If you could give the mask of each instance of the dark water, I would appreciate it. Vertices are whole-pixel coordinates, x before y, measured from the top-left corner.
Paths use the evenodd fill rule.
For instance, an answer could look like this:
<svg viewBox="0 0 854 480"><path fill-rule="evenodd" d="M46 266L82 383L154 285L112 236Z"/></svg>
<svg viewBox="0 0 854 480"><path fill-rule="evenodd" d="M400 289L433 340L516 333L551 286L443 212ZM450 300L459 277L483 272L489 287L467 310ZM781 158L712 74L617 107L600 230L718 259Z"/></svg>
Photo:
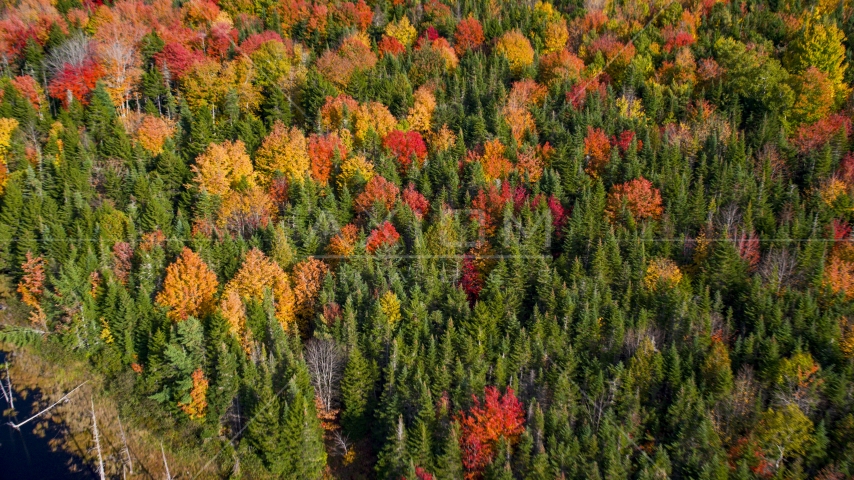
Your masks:
<svg viewBox="0 0 854 480"><path fill-rule="evenodd" d="M47 480L60 479L85 480L98 478L92 471L82 464L80 459L64 451L52 451L48 441L61 435L60 429L55 426L47 429L44 436L36 435L33 430L38 422L35 420L25 425L18 431L5 423L11 420L7 417L0 417L0 476L1 480ZM23 400L15 391L14 401L17 414L15 419L16 423L24 420L30 416L33 408L33 399L40 397L38 392L30 392L27 400ZM7 410L9 406L0 394L0 410ZM0 351L0 364L4 363L6 358L5 352Z"/></svg>

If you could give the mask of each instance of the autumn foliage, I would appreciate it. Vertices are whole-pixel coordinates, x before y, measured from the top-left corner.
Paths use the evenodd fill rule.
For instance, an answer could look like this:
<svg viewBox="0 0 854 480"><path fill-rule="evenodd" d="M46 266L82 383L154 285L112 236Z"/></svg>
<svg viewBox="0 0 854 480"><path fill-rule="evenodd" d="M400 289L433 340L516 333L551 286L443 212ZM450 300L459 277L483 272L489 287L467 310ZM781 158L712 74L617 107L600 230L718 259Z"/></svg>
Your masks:
<svg viewBox="0 0 854 480"><path fill-rule="evenodd" d="M277 173L282 174L291 182L302 182L309 173L311 165L306 139L302 131L295 127L287 128L283 123L277 122L270 133L264 140L256 155L255 162L258 170L265 182L269 183Z"/></svg>
<svg viewBox="0 0 854 480"><path fill-rule="evenodd" d="M625 204L628 210L636 220L655 219L659 217L663 211L662 200L659 190L653 187L650 181L642 177L625 183L614 186L607 199L606 213L611 220L615 219Z"/></svg>
<svg viewBox="0 0 854 480"><path fill-rule="evenodd" d="M227 141L220 144L211 143L203 154L198 157L195 164L191 168L195 175L194 179L200 190L204 191L213 195L224 195L230 192L233 185L244 180L250 185L254 183L255 174L253 166L242 141L238 140L234 142Z"/></svg>
<svg viewBox="0 0 854 480"><path fill-rule="evenodd" d="M458 55L463 55L465 52L479 48L484 43L484 37L483 28L480 22L471 15L462 20L457 25L456 30L454 35L455 49Z"/></svg>
<svg viewBox="0 0 854 480"><path fill-rule="evenodd" d="M374 205L378 204L387 210L390 210L398 199L399 191L398 187L381 176L376 175L369 180L363 192L357 196L354 202L354 206L357 212L362 213L367 213L371 211Z"/></svg>
<svg viewBox="0 0 854 480"><path fill-rule="evenodd" d="M382 248L396 244L400 237L400 236L395 227L390 222L386 221L378 227L370 232L367 238L366 245L366 251L369 253L375 253Z"/></svg>
<svg viewBox="0 0 854 480"><path fill-rule="evenodd" d="M174 321L182 321L191 316L200 317L212 312L214 305L214 299L219 285L216 275L196 253L185 247L176 261L167 267L162 291L158 294L156 299L158 304L168 308L168 317Z"/></svg>
<svg viewBox="0 0 854 480"><path fill-rule="evenodd" d="M237 303L232 294L236 294L239 299L263 301L267 290L271 294L275 307L275 314L277 319L286 330L290 328L294 322L296 298L292 289L287 275L278 264L258 249L252 249L247 254L241 267L231 280L226 284L225 291L220 307L232 327L232 331L240 337L243 331L242 309Z"/></svg>
<svg viewBox="0 0 854 480"><path fill-rule="evenodd" d="M33 256L30 252L26 252L26 261L20 266L23 274L17 288L17 290L21 297L22 302L33 309L33 313L30 318L33 323L42 323L44 314L40 302L41 297L44 291L46 277L45 272L45 261L43 257L39 256Z"/></svg>
<svg viewBox="0 0 854 480"><path fill-rule="evenodd" d="M528 39L519 30L513 30L506 33L497 40L496 47L496 52L505 57L509 63L511 71L516 75L521 74L523 70L532 65L534 61L534 51Z"/></svg>
<svg viewBox="0 0 854 480"><path fill-rule="evenodd" d="M483 404L476 396L472 396L474 404L467 414L459 413L457 418L460 422L461 428L460 445L467 479L480 479L485 468L493 460L498 441L501 437L513 444L524 430L524 410L522 404L516 397L512 388L508 387L503 396L494 386L487 386L484 391L484 399Z"/></svg>
<svg viewBox="0 0 854 480"><path fill-rule="evenodd" d="M595 178L600 175L610 159L610 153L611 145L606 135L602 129L588 126L587 130L587 134L584 140L584 153L587 159L587 165L584 170L590 175Z"/></svg>
<svg viewBox="0 0 854 480"><path fill-rule="evenodd" d="M84 105L88 103L88 97L90 93L95 87L98 80L104 75L104 71L102 67L92 59L88 59L78 65L65 64L61 71L53 78L48 86L48 91L52 97L61 101L64 106L68 106L71 101L75 100Z"/></svg>
<svg viewBox="0 0 854 480"><path fill-rule="evenodd" d="M204 419L207 408L207 391L209 386L209 382L206 378L202 369L198 368L192 373L192 386L189 393L190 401L186 403L179 402L178 406L192 419Z"/></svg>
<svg viewBox="0 0 854 480"><path fill-rule="evenodd" d="M330 177L333 165L333 160L337 154L340 159L346 158L348 151L346 146L335 132L323 135L312 134L308 140L307 151L310 161L311 176L314 180L323 184L327 184Z"/></svg>
<svg viewBox="0 0 854 480"><path fill-rule="evenodd" d="M406 132L399 130L392 130L383 140L383 145L398 161L401 171L405 172L414 161L420 167L425 161L427 154L427 148L422 136L417 131L410 131Z"/></svg>

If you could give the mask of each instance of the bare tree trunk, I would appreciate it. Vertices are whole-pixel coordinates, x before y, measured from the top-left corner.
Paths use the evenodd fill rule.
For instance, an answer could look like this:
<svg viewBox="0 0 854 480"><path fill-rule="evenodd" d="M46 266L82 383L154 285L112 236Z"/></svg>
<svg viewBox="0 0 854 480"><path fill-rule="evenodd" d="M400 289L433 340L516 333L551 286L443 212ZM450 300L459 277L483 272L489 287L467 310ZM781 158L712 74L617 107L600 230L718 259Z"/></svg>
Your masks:
<svg viewBox="0 0 854 480"><path fill-rule="evenodd" d="M69 396L85 384L89 382L87 381L82 383L69 392L61 398L46 408L34 415L20 423L16 424L10 422L6 423L19 431L20 427L39 417L67 399Z"/></svg>
<svg viewBox="0 0 854 480"><path fill-rule="evenodd" d="M0 383L0 388L3 392L3 394L10 406L10 408L14 410L14 404L13 391L11 381L11 376L8 367L8 362L5 363L6 377L6 387L3 387L2 383Z"/></svg>
<svg viewBox="0 0 854 480"><path fill-rule="evenodd" d="M91 403L91 410L93 425L93 433L94 439L96 446L98 458L98 471L100 480L105 480L105 475L102 454L100 443L100 439L94 407L94 401L90 399Z"/></svg>
<svg viewBox="0 0 854 480"><path fill-rule="evenodd" d="M161 451L165 469L166 475L166 480L172 480L172 478L169 469L167 460L165 455L165 451L163 447L163 443L161 441Z"/></svg>
<svg viewBox="0 0 854 480"><path fill-rule="evenodd" d="M120 415L117 414L118 423L120 428L120 432L123 444L123 453L126 458L127 464L130 470L130 473L133 474L133 467L132 460L127 441L120 418Z"/></svg>

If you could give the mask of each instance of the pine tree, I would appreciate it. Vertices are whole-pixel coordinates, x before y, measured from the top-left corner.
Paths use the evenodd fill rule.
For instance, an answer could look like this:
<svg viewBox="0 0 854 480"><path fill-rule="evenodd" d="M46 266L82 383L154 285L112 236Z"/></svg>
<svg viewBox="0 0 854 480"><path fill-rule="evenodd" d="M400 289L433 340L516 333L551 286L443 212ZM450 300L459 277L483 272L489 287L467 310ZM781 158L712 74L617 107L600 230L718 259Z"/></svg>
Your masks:
<svg viewBox="0 0 854 480"><path fill-rule="evenodd" d="M371 413L370 404L373 397L374 384L373 371L368 360L362 354L358 346L354 345L350 351L349 357L341 383L341 395L343 408L341 417L342 427L354 438L362 438L367 432Z"/></svg>

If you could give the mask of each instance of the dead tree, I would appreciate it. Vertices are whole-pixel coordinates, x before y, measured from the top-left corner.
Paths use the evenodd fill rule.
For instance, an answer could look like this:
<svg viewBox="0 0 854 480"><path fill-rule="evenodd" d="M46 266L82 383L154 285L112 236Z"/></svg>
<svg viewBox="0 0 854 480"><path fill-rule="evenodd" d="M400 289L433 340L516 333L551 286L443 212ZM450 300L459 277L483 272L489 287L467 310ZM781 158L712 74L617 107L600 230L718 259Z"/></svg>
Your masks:
<svg viewBox="0 0 854 480"><path fill-rule="evenodd" d="M77 390L88 382L88 381L82 383L66 394L61 398L46 408L22 422L17 424L10 422L7 424L18 430L22 426L37 418L46 413L64 401L72 394Z"/></svg>
<svg viewBox="0 0 854 480"><path fill-rule="evenodd" d="M316 395L325 410L331 411L338 400L339 386L343 371L344 363L344 357L340 349L334 340L324 339L313 339L307 343L305 357L312 383Z"/></svg>
<svg viewBox="0 0 854 480"><path fill-rule="evenodd" d="M100 437L97 425L97 421L94 406L94 401L90 399L91 403L91 410L93 426L93 436L96 447L98 458L98 471L100 480L105 480L105 473L104 468L101 448L100 441Z"/></svg>
<svg viewBox="0 0 854 480"><path fill-rule="evenodd" d="M129 469L131 474L133 474L133 465L132 460L127 441L120 418L120 415L117 414L118 423L120 428L120 432L123 444L122 453Z"/></svg>
<svg viewBox="0 0 854 480"><path fill-rule="evenodd" d="M164 464L166 476L166 480L172 480L172 478L169 469L167 460L165 455L165 451L163 447L163 443L161 441L161 449L162 457Z"/></svg>
<svg viewBox="0 0 854 480"><path fill-rule="evenodd" d="M5 363L6 377L6 387L3 386L2 382L0 382L0 390L2 390L3 395L12 410L14 410L14 404L13 391L11 381L11 376L8 367L8 363L9 362Z"/></svg>

